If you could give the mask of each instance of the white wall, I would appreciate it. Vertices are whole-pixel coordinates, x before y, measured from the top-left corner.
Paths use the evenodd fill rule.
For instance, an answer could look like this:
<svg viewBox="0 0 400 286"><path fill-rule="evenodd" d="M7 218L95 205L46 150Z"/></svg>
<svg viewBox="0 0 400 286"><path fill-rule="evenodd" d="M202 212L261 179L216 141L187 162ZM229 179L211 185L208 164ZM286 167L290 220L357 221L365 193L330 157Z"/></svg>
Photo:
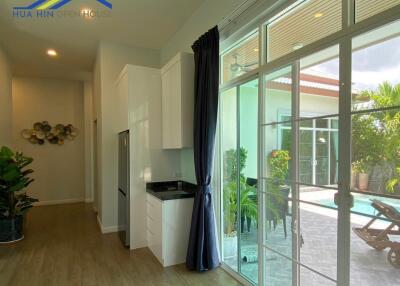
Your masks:
<svg viewBox="0 0 400 286"><path fill-rule="evenodd" d="M83 86L81 82L77 81L58 80L39 78L23 78L17 77L12 80L13 86L13 137L15 148L34 158L34 162L31 166L35 172L32 177L36 180L29 188L32 196L38 198L42 203L52 203L84 201L85 197L84 141ZM51 125L58 124L71 124L79 129L79 133L75 140L71 141L66 140L64 146L53 145L47 143L41 146L31 144L21 136L21 130L32 127L35 122L47 120Z"/></svg>
<svg viewBox="0 0 400 286"><path fill-rule="evenodd" d="M7 56L0 45L0 147L4 145L12 147L12 76L9 61Z"/></svg>
<svg viewBox="0 0 400 286"><path fill-rule="evenodd" d="M245 1L243 0L206 0L189 18L186 22L168 42L161 51L161 62L163 65L169 61L172 57L180 51L188 52L192 52L191 46L200 36L219 23L223 18L227 16L241 4Z"/></svg>
<svg viewBox="0 0 400 286"><path fill-rule="evenodd" d="M94 183L93 160L94 160L93 155L93 91L92 82L88 81L83 82L84 88L83 92L84 102L84 126L85 162L85 202L94 202Z"/></svg>
<svg viewBox="0 0 400 286"><path fill-rule="evenodd" d="M185 23L161 50L161 62L163 66L166 63L175 55L180 51L188 52L192 52L191 46L200 36L219 23L222 19L231 14L231 12L237 8L244 0L206 0ZM193 148L188 148L181 151L181 166L182 179L189 182L196 183L195 174L193 152Z"/></svg>
<svg viewBox="0 0 400 286"><path fill-rule="evenodd" d="M134 48L102 42L99 48L94 71L94 93L98 131L97 142L98 154L97 158L98 162L97 171L98 179L97 183L98 193L98 210L99 220L104 228L112 228L117 226L117 135L118 109L115 91L115 85L118 75L126 64L131 64L143 66L160 68L160 55L158 51L140 48Z"/></svg>

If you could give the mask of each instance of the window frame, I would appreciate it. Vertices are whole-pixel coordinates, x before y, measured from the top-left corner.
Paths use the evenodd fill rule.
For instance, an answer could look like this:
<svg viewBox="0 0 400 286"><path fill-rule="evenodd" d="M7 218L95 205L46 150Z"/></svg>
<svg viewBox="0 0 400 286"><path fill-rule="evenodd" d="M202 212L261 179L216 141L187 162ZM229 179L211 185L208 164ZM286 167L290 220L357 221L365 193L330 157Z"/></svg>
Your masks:
<svg viewBox="0 0 400 286"><path fill-rule="evenodd" d="M342 163L339 169L339 184L338 189L340 193L338 197L339 204L338 211L338 235L348 241L338 249L337 281L338 285L348 286L350 282L350 254L348 250L350 246L350 216L351 210L349 204L351 194L349 190L351 163L351 151L348 147L351 143L351 97L345 95L351 94L351 77L352 39L355 37L400 19L400 3L388 10L379 13L359 22L355 22L355 0L342 0L342 29L330 35L274 60L267 62L266 42L267 38L266 28L267 24L298 4L300 1L290 0L276 6L267 13L258 17L258 12L253 16L257 19L247 26L243 26L222 42L220 56L239 42L241 38L257 30L259 34L259 64L258 68L223 83L220 75L220 93L233 87L238 86L255 78L263 79L265 75L280 69L285 66L292 65L294 71L300 59L311 55L317 52L335 45L339 45L339 59L340 63L339 74L339 109L338 120L340 128L339 133L340 140L339 149L339 159ZM261 178L262 163L260 159L265 157L262 146L264 135L263 115L265 86L263 80L259 80L259 91L258 162L259 178ZM264 259L259 260L259 278L258 285L265 285ZM248 280L236 273L222 261L222 256L220 255L223 268L233 275L243 283L250 284ZM221 177L215 179L215 189L218 193L219 209L222 209L221 186ZM263 221L264 213L264 206L261 199L258 206L259 222ZM264 228L260 223L259 234L259 242L263 241ZM264 250L261 243L259 243L259 257L264 257ZM216 167L220 176L221 166L220 161L215 161ZM220 211L217 215L220 227L222 225L222 217ZM293 120L293 128L295 129L300 120ZM220 124L218 124L217 141L220 134ZM222 239L219 246L222 250ZM296 107L296 101L291 104ZM217 160L221 156L215 156Z"/></svg>

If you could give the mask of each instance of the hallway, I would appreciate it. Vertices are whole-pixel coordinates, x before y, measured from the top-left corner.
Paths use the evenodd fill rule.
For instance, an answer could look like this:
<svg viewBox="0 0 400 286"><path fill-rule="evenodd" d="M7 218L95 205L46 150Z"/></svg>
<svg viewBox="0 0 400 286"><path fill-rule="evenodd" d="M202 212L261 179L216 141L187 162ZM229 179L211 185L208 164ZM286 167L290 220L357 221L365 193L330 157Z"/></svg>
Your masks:
<svg viewBox="0 0 400 286"><path fill-rule="evenodd" d="M123 248L116 233L102 235L98 227L95 215L90 204L70 204L63 205L35 207L30 211L26 220L25 239L19 243L0 246L0 285L28 285L32 286L39 285L147 285L241 285L221 269L204 273L188 272L184 265L163 268L147 248L131 251Z"/></svg>

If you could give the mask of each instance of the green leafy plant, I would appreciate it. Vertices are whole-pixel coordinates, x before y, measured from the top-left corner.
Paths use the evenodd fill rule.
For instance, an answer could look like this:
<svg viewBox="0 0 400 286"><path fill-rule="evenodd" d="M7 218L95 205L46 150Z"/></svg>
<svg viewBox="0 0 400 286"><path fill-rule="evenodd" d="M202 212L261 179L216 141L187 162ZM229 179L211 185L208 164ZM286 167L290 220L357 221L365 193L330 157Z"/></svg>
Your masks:
<svg viewBox="0 0 400 286"><path fill-rule="evenodd" d="M224 175L225 181L232 181L236 180L238 173L238 166L239 168L239 174L243 176L243 169L245 168L247 159L247 150L241 146L239 156L239 167L238 164L238 156L237 151L236 149L232 149L228 150L225 152L224 163Z"/></svg>
<svg viewBox="0 0 400 286"><path fill-rule="evenodd" d="M386 188L386 192L393 193L399 191L400 181L400 112L395 109L389 109L378 112L372 112L368 114L355 114L352 118L352 149L353 171L368 172L372 165L384 169L387 178L383 178ZM368 108L379 108L400 106L400 84L392 85L388 82L384 82L375 90L364 90L356 97L368 102Z"/></svg>
<svg viewBox="0 0 400 286"><path fill-rule="evenodd" d="M357 174L364 173L368 173L370 169L370 163L369 165L368 160L361 159L352 163L352 171Z"/></svg>
<svg viewBox="0 0 400 286"><path fill-rule="evenodd" d="M274 150L270 153L269 160L269 164L271 173L270 175L276 182L277 180L277 184L284 184L287 178L289 170L289 162L290 158L289 151L285 150Z"/></svg>
<svg viewBox="0 0 400 286"><path fill-rule="evenodd" d="M224 232L229 235L235 230L238 222L237 212L238 190L240 193L241 216L245 216L257 220L257 215L256 188L247 184L243 171L246 165L247 155L247 150L242 147L239 154L239 165L238 162L238 155L236 149L231 149L225 152L224 161L224 190L223 194L224 198L224 221L225 227ZM238 180L240 185L238 187ZM239 174L239 181L238 179L238 173Z"/></svg>
<svg viewBox="0 0 400 286"><path fill-rule="evenodd" d="M24 214L32 207L32 203L37 201L37 200L28 196L24 190L28 186L35 180L29 177L29 176L34 170L25 168L32 163L33 159L26 157L21 153L17 152L15 153L10 149L6 147L2 147L0 150L0 218L13 218Z"/></svg>
<svg viewBox="0 0 400 286"><path fill-rule="evenodd" d="M288 177L289 171L289 167L290 155L288 150L272 150L268 158L268 163L270 171L270 177L271 179L267 181L267 195L266 204L267 216L271 219L277 220L281 219L281 211L282 206L285 202L285 197L282 191Z"/></svg>

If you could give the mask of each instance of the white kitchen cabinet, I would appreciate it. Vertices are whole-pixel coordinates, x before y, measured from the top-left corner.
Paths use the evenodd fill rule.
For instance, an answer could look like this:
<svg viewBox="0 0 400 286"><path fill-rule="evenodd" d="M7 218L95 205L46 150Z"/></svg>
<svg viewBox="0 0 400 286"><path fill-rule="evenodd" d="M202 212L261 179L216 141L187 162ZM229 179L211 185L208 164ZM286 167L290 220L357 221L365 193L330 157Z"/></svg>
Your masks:
<svg viewBox="0 0 400 286"><path fill-rule="evenodd" d="M185 53L179 53L161 69L162 79L162 140L164 149L179 149L193 146L193 123L194 101L194 58L193 54Z"/></svg>
<svg viewBox="0 0 400 286"><path fill-rule="evenodd" d="M194 199L192 198L171 200L162 201L147 193L147 243L149 248L164 267L184 263L186 260L186 256L189 237L193 204Z"/></svg>
<svg viewBox="0 0 400 286"><path fill-rule="evenodd" d="M115 119L111 126L114 128L115 136L113 139L117 149L117 134L122 131L129 130L130 182L130 249L142 248L147 246L146 203L146 183L151 180L159 181L168 178L175 178L176 174L180 172L180 156L179 152L165 152L162 147L162 140L161 91L162 87L161 82L161 73L160 69L130 65L126 65L117 79L115 85L115 110L112 111ZM115 186L115 197L117 194L117 186Z"/></svg>

